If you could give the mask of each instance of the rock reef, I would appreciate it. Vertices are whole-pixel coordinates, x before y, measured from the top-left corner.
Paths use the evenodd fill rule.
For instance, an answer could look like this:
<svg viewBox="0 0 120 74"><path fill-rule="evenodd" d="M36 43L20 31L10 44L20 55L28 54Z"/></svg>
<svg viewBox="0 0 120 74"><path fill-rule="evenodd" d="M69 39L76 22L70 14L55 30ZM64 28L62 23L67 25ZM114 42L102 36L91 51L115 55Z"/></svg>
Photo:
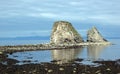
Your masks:
<svg viewBox="0 0 120 74"><path fill-rule="evenodd" d="M75 44L79 43L84 42L81 36L75 29L72 25L72 24L66 21L59 21L55 22L52 30L51 39L50 43L57 44L57 45L60 44Z"/></svg>

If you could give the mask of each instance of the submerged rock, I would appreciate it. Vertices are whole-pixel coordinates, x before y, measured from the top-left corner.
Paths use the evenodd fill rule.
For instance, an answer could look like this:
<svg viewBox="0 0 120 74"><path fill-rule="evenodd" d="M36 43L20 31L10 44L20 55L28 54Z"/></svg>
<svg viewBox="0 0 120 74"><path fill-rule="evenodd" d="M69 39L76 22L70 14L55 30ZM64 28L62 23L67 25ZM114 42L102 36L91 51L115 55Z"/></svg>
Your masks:
<svg viewBox="0 0 120 74"><path fill-rule="evenodd" d="M103 37L97 29L96 27L92 27L89 31L88 29L87 36L87 41L90 42L107 42L107 40L103 38Z"/></svg>
<svg viewBox="0 0 120 74"><path fill-rule="evenodd" d="M66 21L59 21L55 22L52 30L51 39L50 43L57 44L74 44L83 42L83 40L81 36L74 28L71 23L70 23Z"/></svg>

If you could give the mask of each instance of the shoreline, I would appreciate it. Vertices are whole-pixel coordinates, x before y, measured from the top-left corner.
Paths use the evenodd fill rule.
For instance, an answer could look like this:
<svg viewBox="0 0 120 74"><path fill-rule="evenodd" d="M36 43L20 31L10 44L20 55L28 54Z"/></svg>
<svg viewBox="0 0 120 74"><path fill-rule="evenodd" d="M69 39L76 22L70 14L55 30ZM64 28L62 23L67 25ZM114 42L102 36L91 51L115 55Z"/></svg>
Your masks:
<svg viewBox="0 0 120 74"><path fill-rule="evenodd" d="M49 44L39 44L25 45L10 45L4 46L0 46L0 53L5 52L13 52L26 51L31 51L42 50L46 50L59 49L64 49L71 48L75 48L83 46L96 45L112 45L112 43L108 42L82 42L84 43L74 44L58 44L60 45L51 44L47 43Z"/></svg>
<svg viewBox="0 0 120 74"><path fill-rule="evenodd" d="M19 65L15 64L21 62L15 59L11 59L7 57L6 53L1 55L0 56L1 61L0 63L1 67L0 65L0 70L1 74L29 74L27 73L32 74L119 74L120 72L120 59L118 59L114 61L110 60L106 61L102 60L103 61L93 61L93 63L98 64L97 66L91 65L87 65L79 63L83 60L81 59L76 59L75 62L71 63L59 64L55 64L55 61L47 62L35 63L31 63L29 62L26 64ZM7 63L4 63L5 62Z"/></svg>
<svg viewBox="0 0 120 74"><path fill-rule="evenodd" d="M23 63L27 63L25 64L20 64L22 65L15 64L20 62L22 61L15 60L17 59L11 59L7 57L9 56L5 55L9 53L5 53L1 54L0 52L0 61L1 59L0 66L1 64L0 69L1 74L29 74L27 73L32 74L119 74L120 72L120 58L117 59L113 61L114 60L105 60L97 61L93 61L93 63L98 64L97 66L91 65L81 64L81 61L84 59L78 58L73 61L75 62L70 63L60 64L56 64L57 61L53 60L52 60L49 62L32 63L31 61L26 61L28 60L23 61ZM6 47L6 50L8 50L7 47L11 49L8 49L12 51L14 52L16 49L17 53L19 51L29 51L42 50L47 50L45 49L34 49L36 48L40 48L41 45L41 48L46 47L48 47L46 46L50 44L37 44L35 45L25 45L9 46L3 46L1 47L0 45L0 48L5 47ZM73 48L78 47L84 46L95 45L95 46L98 45L98 46L101 45L109 45L112 43L108 42L104 42L106 43L100 42L102 43L82 43L74 45L74 47L73 46L72 44L70 45L65 45L68 49L68 47L72 48L73 47ZM62 46L63 48L63 45L59 45L60 50L61 48ZM24 50L23 49L19 49L18 51L17 47L20 48L24 48ZM29 50L29 48L34 48L31 50ZM14 49L12 50L12 48L16 48ZM52 45L51 45L52 47L54 46ZM28 49L28 50L26 49L27 47ZM58 49L58 46L56 46L57 47Z"/></svg>

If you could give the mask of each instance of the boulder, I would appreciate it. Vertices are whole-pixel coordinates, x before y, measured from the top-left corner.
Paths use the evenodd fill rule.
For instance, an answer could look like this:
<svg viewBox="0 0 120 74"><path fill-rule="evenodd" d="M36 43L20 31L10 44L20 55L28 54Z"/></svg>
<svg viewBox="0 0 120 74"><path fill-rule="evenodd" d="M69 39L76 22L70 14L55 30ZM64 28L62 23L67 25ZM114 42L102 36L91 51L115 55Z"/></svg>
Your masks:
<svg viewBox="0 0 120 74"><path fill-rule="evenodd" d="M50 43L55 44L74 44L83 42L83 40L81 36L75 29L72 25L72 24L66 21L57 21L56 23L55 21L52 31L51 36Z"/></svg>
<svg viewBox="0 0 120 74"><path fill-rule="evenodd" d="M107 40L103 38L103 37L97 29L96 27L92 27L89 31L88 29L87 36L87 42L107 42Z"/></svg>

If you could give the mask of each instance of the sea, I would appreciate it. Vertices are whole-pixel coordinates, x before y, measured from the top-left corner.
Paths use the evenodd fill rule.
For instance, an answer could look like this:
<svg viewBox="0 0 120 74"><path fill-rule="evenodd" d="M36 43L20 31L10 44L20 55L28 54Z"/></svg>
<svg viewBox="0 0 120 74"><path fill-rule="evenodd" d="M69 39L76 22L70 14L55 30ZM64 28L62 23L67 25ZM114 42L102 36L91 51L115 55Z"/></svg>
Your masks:
<svg viewBox="0 0 120 74"><path fill-rule="evenodd" d="M50 49L46 50L33 51L17 52L10 54L8 54L8 58L15 59L21 62L17 63L19 64L36 63L50 62L55 60L59 62L56 63L60 64L72 62L72 60L77 59L83 59L82 64L93 64L90 62L94 61L109 60L116 60L120 59L120 39L116 39L112 38L114 39L107 39L113 44L111 45L98 45L84 46L79 48L65 49L61 49L57 50L59 49L49 50ZM0 46L11 45L17 45L32 44L36 44L47 43L50 41L48 40L35 40L31 39L33 40L0 40Z"/></svg>

